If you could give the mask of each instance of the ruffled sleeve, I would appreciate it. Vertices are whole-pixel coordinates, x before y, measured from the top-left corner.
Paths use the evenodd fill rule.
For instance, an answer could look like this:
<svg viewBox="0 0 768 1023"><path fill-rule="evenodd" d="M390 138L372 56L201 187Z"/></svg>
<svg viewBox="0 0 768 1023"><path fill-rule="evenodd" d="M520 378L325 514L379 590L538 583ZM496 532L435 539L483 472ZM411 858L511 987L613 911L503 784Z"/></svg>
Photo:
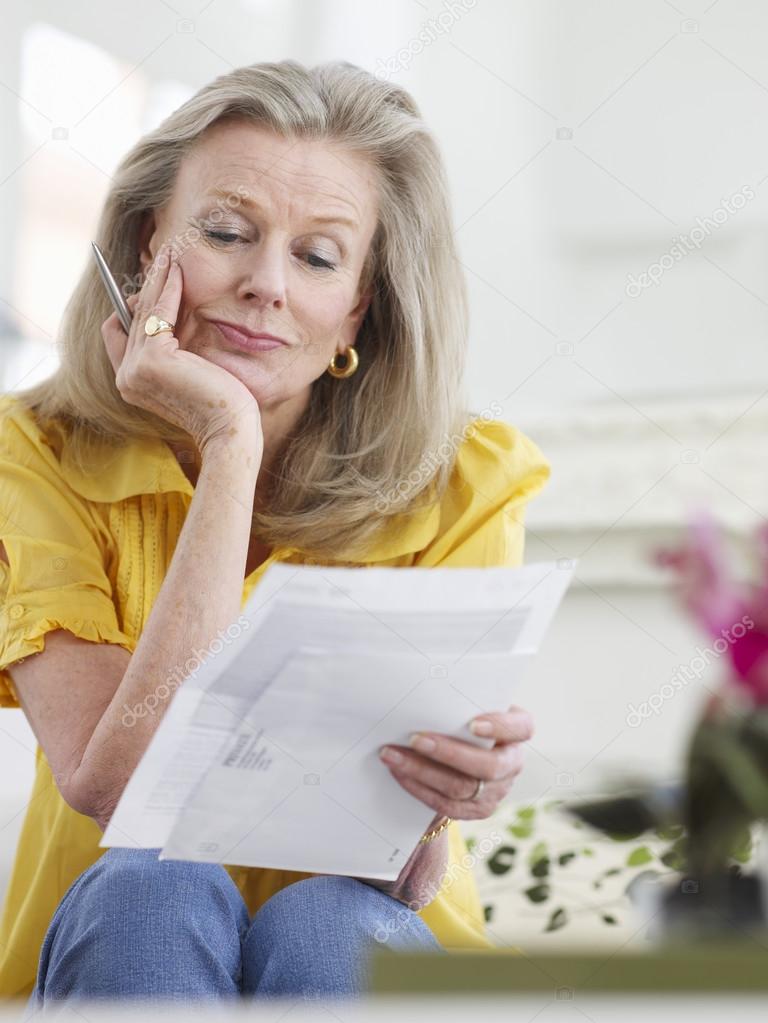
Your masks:
<svg viewBox="0 0 768 1023"><path fill-rule="evenodd" d="M105 570L103 541L88 503L68 486L57 457L29 411L17 399L7 395L0 398L0 537L8 562L0 560L0 707L20 707L8 667L17 661L44 649L44 634L60 628L91 642L114 642L132 651L133 644L119 626L111 585Z"/></svg>
<svg viewBox="0 0 768 1023"><path fill-rule="evenodd" d="M442 499L440 510L440 526L434 539L417 557L414 564L432 567L443 566L483 567L502 566L514 567L522 564L524 545L524 517L528 502L541 491L551 475L550 464L536 444L517 428L501 420L474 419L465 429L464 437L458 448L449 485Z"/></svg>

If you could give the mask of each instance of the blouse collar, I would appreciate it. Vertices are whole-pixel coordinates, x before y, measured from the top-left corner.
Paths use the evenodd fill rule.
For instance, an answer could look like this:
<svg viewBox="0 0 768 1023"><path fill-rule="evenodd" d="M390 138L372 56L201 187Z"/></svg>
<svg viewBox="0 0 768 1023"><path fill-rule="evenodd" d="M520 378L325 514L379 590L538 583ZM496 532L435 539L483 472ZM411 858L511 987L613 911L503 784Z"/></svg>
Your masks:
<svg viewBox="0 0 768 1023"><path fill-rule="evenodd" d="M60 459L65 479L74 490L89 501L112 503L143 494L179 492L190 501L194 493L194 488L167 442L160 439L141 438L132 440L119 449L106 442L95 443L89 454L89 464L87 473L73 463L68 445L62 445ZM440 505L435 503L424 508L395 516L363 556L357 556L355 561L378 562L423 550L437 534L440 520Z"/></svg>

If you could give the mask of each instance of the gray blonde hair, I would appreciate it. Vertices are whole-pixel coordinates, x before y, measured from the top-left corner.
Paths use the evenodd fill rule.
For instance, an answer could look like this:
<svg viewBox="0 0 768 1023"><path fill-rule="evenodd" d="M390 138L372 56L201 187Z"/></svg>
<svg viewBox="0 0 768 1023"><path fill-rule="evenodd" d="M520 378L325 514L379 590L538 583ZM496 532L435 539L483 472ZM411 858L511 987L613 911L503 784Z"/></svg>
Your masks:
<svg viewBox="0 0 768 1023"><path fill-rule="evenodd" d="M357 372L343 380L324 373L313 382L306 412L280 453L265 509L253 512L252 533L270 545L296 547L317 558L363 551L389 520L439 500L448 484L453 458L432 455L468 424L463 385L468 323L466 285L454 244L448 185L438 146L408 91L345 61L308 68L292 60L241 67L210 82L134 145L118 166L99 221L95 238L118 280L135 280L140 271L140 231L148 213L169 201L181 162L208 127L226 118L244 119L289 138L327 139L369 159L377 170L380 215L361 276L361 289L372 285L373 296L355 342L361 361ZM101 325L113 311L94 264L89 261L65 309L59 337L61 364L49 379L16 395L43 418L52 417L70 426L69 442L76 464L86 468L89 444L95 439L120 444L139 437L186 443L191 439L175 425L122 399L101 334ZM403 500L381 499L399 493Z"/></svg>

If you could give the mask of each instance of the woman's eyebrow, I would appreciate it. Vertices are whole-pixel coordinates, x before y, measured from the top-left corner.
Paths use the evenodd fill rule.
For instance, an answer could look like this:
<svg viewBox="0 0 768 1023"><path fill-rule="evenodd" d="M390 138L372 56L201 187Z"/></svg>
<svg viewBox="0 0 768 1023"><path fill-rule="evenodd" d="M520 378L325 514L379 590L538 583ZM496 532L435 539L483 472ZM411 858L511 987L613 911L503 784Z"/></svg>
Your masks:
<svg viewBox="0 0 768 1023"><path fill-rule="evenodd" d="M315 215L308 218L310 223L336 223L345 225L354 230L359 226L357 221L340 212L327 212L329 213ZM217 188L210 193L210 197L228 200L234 196L238 196L242 205L248 208L262 211L262 207L254 200L241 196L237 190Z"/></svg>

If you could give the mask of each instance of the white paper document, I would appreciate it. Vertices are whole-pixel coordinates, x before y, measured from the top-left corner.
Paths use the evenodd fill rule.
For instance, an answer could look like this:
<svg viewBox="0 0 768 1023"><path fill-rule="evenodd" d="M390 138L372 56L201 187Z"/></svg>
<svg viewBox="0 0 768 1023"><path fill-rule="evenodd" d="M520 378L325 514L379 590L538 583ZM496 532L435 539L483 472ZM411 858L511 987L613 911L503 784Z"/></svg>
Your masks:
<svg viewBox="0 0 768 1023"><path fill-rule="evenodd" d="M513 705L519 678L536 652L573 575L575 562L552 561L515 568L341 568L273 563L250 596L238 625L166 699L146 700L145 713L165 713L117 806L99 846L159 848L164 858L395 880L436 812L402 788L377 753L387 743L407 745L414 730L440 732L489 748L494 740L475 737L467 727L474 716Z"/></svg>

